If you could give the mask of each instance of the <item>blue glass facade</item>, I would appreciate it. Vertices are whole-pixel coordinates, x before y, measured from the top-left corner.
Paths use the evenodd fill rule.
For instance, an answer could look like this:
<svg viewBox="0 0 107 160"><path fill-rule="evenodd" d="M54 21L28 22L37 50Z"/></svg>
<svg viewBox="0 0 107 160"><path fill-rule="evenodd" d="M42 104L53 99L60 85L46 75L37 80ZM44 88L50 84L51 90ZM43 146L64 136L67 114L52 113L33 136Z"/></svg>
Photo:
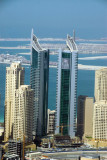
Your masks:
<svg viewBox="0 0 107 160"><path fill-rule="evenodd" d="M67 42L66 40L67 47L61 50L59 50L58 65L57 85L57 89L56 106L56 125L55 134L59 134L68 135L72 138L76 137L75 136L76 122L76 100L77 84L77 80L78 62L78 55L77 57L78 50L76 45L72 37L68 36L67 37Z"/></svg>
<svg viewBox="0 0 107 160"><path fill-rule="evenodd" d="M47 131L47 118L48 100L48 85L49 67L49 50L42 50L40 46L39 45L38 41L36 41L36 37L32 43L32 48L31 71L31 87L34 91L34 100L33 123L33 134L39 136L46 135Z"/></svg>

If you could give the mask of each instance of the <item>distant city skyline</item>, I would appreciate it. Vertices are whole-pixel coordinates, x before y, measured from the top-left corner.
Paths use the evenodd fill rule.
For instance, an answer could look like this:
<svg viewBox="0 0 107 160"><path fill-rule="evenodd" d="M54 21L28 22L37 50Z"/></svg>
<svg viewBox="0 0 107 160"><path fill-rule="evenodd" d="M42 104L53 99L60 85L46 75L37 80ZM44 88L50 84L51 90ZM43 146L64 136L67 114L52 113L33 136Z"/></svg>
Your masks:
<svg viewBox="0 0 107 160"><path fill-rule="evenodd" d="M30 37L30 31L33 27L34 28L36 35L42 37L61 37L65 38L65 36L67 33L71 34L73 29L77 30L76 31L76 36L81 38L92 39L96 39L100 38L107 37L107 1L105 0L74 0L70 1L70 0L67 1L63 0L59 1L55 0L54 1L44 0L46 1L38 0L34 0L30 1L26 0L12 1L4 0L6 1L0 1L0 38L9 37Z"/></svg>

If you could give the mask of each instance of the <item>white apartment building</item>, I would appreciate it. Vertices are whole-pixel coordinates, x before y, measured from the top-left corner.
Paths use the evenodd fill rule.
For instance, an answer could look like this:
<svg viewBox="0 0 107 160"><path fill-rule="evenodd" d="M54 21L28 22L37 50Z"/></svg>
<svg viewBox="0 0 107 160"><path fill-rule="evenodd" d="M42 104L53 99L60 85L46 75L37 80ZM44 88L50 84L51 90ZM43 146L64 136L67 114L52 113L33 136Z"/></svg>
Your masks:
<svg viewBox="0 0 107 160"><path fill-rule="evenodd" d="M10 136L12 139L13 135L13 128L14 120L15 104L15 93L16 89L18 89L20 85L23 85L24 83L24 71L25 73L23 66L22 68L20 63L12 63L11 66L6 68L6 81L5 98L5 128L4 135L4 139L6 142L9 138Z"/></svg>
<svg viewBox="0 0 107 160"><path fill-rule="evenodd" d="M95 103L97 100L97 102L101 100L107 100L107 68L102 68L104 69L97 70L95 73Z"/></svg>
<svg viewBox="0 0 107 160"><path fill-rule="evenodd" d="M99 101L101 102L96 102L94 105L94 114L93 123L94 121L93 126L93 138L96 139L103 140L107 140L107 101Z"/></svg>
<svg viewBox="0 0 107 160"><path fill-rule="evenodd" d="M33 117L33 108L34 94L33 89L32 91L31 86L27 85L21 85L15 92L15 109L14 120L13 135L13 139L15 140L20 139L22 142L25 135L25 138L26 142L31 142L32 140L32 133Z"/></svg>
<svg viewBox="0 0 107 160"><path fill-rule="evenodd" d="M96 139L103 140L107 140L107 68L102 68L104 69L97 70L95 74L95 101L94 108L93 125L93 138Z"/></svg>

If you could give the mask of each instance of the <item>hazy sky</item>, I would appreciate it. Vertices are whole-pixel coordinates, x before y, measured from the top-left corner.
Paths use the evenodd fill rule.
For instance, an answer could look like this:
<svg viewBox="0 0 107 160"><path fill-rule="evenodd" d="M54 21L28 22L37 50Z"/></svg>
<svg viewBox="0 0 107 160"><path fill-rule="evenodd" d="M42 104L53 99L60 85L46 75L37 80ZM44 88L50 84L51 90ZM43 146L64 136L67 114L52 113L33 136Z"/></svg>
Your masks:
<svg viewBox="0 0 107 160"><path fill-rule="evenodd" d="M34 30L35 34L39 37L62 37L62 38L66 37L66 33L72 34L72 30L75 29L76 31L76 36L82 38L87 38L85 39L93 38L91 39L107 37L107 0L0 0L0 37L30 37L30 33L32 28L34 28Z"/></svg>

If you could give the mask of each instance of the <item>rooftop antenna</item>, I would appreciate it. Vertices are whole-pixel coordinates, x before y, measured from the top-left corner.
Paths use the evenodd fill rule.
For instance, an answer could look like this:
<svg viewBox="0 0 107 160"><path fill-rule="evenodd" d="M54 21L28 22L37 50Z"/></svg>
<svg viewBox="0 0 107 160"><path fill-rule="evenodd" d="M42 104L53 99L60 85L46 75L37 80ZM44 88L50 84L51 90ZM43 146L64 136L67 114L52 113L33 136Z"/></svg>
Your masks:
<svg viewBox="0 0 107 160"><path fill-rule="evenodd" d="M73 39L75 42L75 30L73 30Z"/></svg>
<svg viewBox="0 0 107 160"><path fill-rule="evenodd" d="M34 31L32 27L31 34L31 43L33 39L33 33Z"/></svg>
<svg viewBox="0 0 107 160"><path fill-rule="evenodd" d="M31 56L31 65L32 63L32 51L33 39L33 32L34 32L32 27L31 34L31 40L30 44L31 50L30 48Z"/></svg>

